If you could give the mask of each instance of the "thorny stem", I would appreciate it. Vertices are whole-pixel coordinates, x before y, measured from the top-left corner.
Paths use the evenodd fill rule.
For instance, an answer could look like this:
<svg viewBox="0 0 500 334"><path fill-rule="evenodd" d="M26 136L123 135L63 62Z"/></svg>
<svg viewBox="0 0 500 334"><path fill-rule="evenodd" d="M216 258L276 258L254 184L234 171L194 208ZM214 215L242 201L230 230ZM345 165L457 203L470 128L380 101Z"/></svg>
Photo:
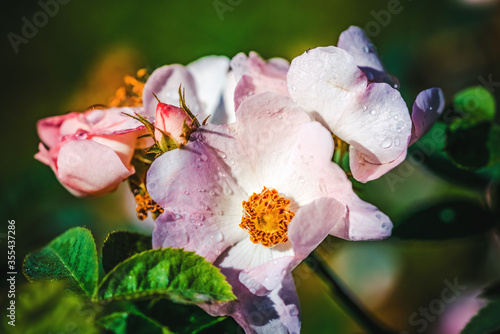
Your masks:
<svg viewBox="0 0 500 334"><path fill-rule="evenodd" d="M397 332L386 328L370 315L366 309L352 294L344 285L330 267L326 263L322 256L315 250L310 254L305 262L314 271L328 284L332 291L332 292L352 316L357 320L358 324L366 329L369 334L396 334Z"/></svg>

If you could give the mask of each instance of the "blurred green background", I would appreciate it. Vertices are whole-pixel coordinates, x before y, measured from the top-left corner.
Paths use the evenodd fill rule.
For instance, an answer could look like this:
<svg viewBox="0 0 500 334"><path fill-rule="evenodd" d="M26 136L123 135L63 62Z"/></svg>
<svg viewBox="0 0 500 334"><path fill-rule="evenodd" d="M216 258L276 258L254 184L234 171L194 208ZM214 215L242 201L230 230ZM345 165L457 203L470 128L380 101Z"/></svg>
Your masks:
<svg viewBox="0 0 500 334"><path fill-rule="evenodd" d="M96 103L106 104L109 98L122 83L123 76L142 68L152 69L168 63L188 63L204 55L215 54L231 57L240 52L256 51L266 58L279 56L291 60L309 48L336 44L339 34L351 25L371 29L373 41L388 70L400 79L402 94L410 107L419 91L431 87L442 87L448 102L459 89L480 84L490 76L494 82L500 82L500 7L494 3L489 5L474 5L455 0L411 0L399 2L400 12L376 21L393 1L295 1L227 1L89 1L74 0L59 5L58 12L15 52L8 37L9 33L22 34L23 16L33 23L33 16L42 9L37 1L4 2L1 24L2 28L2 101L1 135L4 153L1 174L0 210L5 234L8 219L16 219L17 264L19 268L25 254L42 246L72 226L87 226L92 230L99 246L110 231L128 229L148 232L151 228L134 220L126 185L117 192L101 198L81 199L73 197L58 183L50 168L33 159L38 143L35 125L40 118L81 110ZM499 239L492 233L479 233L472 236L439 241L410 241L394 238L378 243L340 241L330 237L324 249L334 270L377 317L395 329L412 333L423 327L410 324L411 314L440 298L446 280L468 286L460 297L471 295L488 282L500 276ZM380 207L397 224L416 209L459 198L486 208L490 197L498 198L491 171L479 179L469 173L457 174L465 182L457 182L455 178L442 178L448 174L445 165L438 174L426 165L407 162L393 172L404 176L403 181L394 184L384 177L363 187L361 196ZM358 333L363 332L330 296L326 287L304 264L295 271L303 313L303 333ZM449 312L460 306L460 298L443 310L422 332L442 333ZM438 213L445 222L461 219L450 209ZM500 86L492 86L498 105ZM2 280L1 299L5 299L6 280ZM0 234L1 249L6 250L5 235ZM24 276L17 274L18 287L25 283ZM220 2L230 9L215 9ZM468 223L475 224L474 217L481 217L473 214ZM431 154L439 154L438 143Z"/></svg>

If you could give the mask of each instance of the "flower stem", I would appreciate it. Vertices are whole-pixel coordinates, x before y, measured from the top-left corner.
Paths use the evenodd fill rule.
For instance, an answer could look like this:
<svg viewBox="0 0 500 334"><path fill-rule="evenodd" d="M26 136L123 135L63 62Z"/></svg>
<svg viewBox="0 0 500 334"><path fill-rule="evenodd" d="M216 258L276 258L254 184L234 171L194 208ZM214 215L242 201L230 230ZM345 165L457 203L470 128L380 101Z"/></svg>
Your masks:
<svg viewBox="0 0 500 334"><path fill-rule="evenodd" d="M333 294L337 297L352 316L357 320L358 324L366 329L369 334L396 334L396 332L386 328L370 315L365 308L353 295L345 286L338 277L328 265L320 254L315 250L310 254L305 262L308 264L310 268L318 274L331 288Z"/></svg>

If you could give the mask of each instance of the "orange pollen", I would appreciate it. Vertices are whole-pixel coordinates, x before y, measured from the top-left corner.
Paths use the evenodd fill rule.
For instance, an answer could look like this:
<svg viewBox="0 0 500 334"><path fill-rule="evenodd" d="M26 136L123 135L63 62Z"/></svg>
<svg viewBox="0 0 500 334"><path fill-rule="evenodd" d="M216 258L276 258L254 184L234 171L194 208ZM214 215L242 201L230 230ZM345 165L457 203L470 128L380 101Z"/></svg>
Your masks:
<svg viewBox="0 0 500 334"><path fill-rule="evenodd" d="M142 92L146 81L148 76L148 73L146 69L140 69L135 76L127 75L124 79L125 86L121 87L117 90L115 94L110 100L108 104L111 107L122 107L126 106L131 107L142 106Z"/></svg>
<svg viewBox="0 0 500 334"><path fill-rule="evenodd" d="M135 195L136 205L136 212L138 219L142 221L147 218L148 212L150 212L154 215L158 215L164 212L163 208L162 208L150 197L148 193L144 194L145 195L137 194Z"/></svg>
<svg viewBox="0 0 500 334"><path fill-rule="evenodd" d="M247 231L250 235L250 240L254 243L260 243L267 247L273 247L278 244L287 242L288 238L287 234L288 226L295 215L295 213L289 210L290 200L284 197L279 195L277 190L270 188L264 187L261 193L251 195L248 200L242 202L243 210L242 220L239 226Z"/></svg>

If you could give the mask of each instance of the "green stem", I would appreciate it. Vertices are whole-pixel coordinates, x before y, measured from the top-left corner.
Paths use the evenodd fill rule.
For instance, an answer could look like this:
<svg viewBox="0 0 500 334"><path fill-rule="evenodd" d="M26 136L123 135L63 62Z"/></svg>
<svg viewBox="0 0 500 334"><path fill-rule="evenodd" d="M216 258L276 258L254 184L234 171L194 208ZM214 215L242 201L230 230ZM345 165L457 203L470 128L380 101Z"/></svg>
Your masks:
<svg viewBox="0 0 500 334"><path fill-rule="evenodd" d="M320 255L314 250L305 261L313 271L314 271L328 284L331 289L333 294L338 298L348 311L357 321L359 325L366 329L369 334L396 334L397 332L386 328L375 319L371 317L371 316L364 306L354 297Z"/></svg>

